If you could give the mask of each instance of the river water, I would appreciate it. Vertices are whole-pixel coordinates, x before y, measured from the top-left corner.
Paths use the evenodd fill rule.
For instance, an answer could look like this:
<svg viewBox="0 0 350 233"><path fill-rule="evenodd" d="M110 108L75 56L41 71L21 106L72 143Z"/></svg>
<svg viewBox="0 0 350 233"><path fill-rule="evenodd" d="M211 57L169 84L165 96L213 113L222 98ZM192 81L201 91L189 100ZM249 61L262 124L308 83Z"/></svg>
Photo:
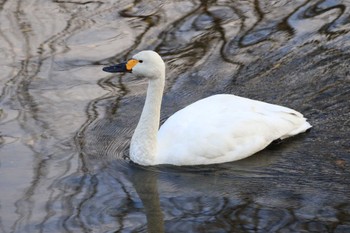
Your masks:
<svg viewBox="0 0 350 233"><path fill-rule="evenodd" d="M235 232L350 232L350 74L350 2L346 0L283 1L243 0L192 1L170 0L105 1L65 0L1 0L0 6L0 232ZM146 90L146 80L137 80L130 75L111 75L101 71L102 66L124 61L136 52L149 48L160 53L167 65L167 81L161 116L163 122L176 111L201 98L217 93L229 93L291 107L303 113L314 127L310 131L279 144L273 145L255 155L241 161L216 165L185 167L164 166L144 167L133 164L128 159L129 142L142 108Z"/></svg>

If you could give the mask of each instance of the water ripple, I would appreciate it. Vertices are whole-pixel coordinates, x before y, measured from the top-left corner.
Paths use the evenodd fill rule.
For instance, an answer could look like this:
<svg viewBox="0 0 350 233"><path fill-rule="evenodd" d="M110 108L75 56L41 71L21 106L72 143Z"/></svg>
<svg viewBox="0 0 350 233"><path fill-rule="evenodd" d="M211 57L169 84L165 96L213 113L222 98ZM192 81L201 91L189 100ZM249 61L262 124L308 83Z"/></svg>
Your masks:
<svg viewBox="0 0 350 233"><path fill-rule="evenodd" d="M16 0L0 2L0 68L0 128L0 231L5 232L211 232L345 232L350 231L349 180L349 152L348 143L350 123L349 89L350 5L346 0L292 1L196 1L93 1L67 0L26 2ZM163 122L176 111L200 98L217 93L230 93L288 106L303 112L313 125L310 132L269 148L249 158L238 162L207 166L180 167L170 166L141 167L128 160L129 142L143 106L147 82L128 75L108 76L100 70L102 65L123 61L142 49L154 49L162 55L168 66L166 88L161 116Z"/></svg>

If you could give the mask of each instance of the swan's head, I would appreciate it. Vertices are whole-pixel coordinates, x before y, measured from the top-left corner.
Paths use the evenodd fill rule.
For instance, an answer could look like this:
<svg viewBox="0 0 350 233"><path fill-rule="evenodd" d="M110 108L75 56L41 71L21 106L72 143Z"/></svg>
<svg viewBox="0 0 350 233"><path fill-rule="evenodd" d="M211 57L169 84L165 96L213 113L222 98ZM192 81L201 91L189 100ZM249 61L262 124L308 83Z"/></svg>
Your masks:
<svg viewBox="0 0 350 233"><path fill-rule="evenodd" d="M130 59L126 62L111 66L103 68L103 71L113 73L125 73L129 72L139 77L145 77L150 79L154 79L159 78L163 76L165 72L165 65L162 59L159 54L153 51L148 50L142 51L136 54Z"/></svg>

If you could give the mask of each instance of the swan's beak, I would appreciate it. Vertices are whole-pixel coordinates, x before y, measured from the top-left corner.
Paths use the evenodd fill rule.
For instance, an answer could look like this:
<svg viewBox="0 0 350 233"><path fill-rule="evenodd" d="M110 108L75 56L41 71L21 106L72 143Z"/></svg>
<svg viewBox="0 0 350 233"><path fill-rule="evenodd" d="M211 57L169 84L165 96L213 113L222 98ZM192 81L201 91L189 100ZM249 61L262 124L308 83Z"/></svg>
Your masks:
<svg viewBox="0 0 350 233"><path fill-rule="evenodd" d="M132 69L139 61L135 59L131 59L127 62L121 63L116 65L105 67L102 70L106 72L113 73L118 73L123 72L121 73L130 72L131 74L132 70Z"/></svg>
<svg viewBox="0 0 350 233"><path fill-rule="evenodd" d="M111 73L128 72L126 65L127 63L125 62L123 63L121 63L116 65L105 67L102 69L103 71Z"/></svg>

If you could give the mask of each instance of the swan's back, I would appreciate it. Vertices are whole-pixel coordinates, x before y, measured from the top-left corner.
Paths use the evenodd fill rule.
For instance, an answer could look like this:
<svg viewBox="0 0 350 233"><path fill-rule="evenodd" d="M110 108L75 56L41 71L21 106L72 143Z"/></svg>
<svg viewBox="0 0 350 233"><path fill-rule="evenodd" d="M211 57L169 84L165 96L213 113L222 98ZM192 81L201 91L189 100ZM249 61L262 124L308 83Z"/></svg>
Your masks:
<svg viewBox="0 0 350 233"><path fill-rule="evenodd" d="M198 101L188 106L174 114L163 124L158 133L158 146L157 163L169 163L177 165L186 165L207 164L227 162L242 159L251 155L264 148L273 141L277 139L283 139L306 131L311 126L299 112L288 108L263 102L253 100L232 95L221 94L212 96Z"/></svg>

